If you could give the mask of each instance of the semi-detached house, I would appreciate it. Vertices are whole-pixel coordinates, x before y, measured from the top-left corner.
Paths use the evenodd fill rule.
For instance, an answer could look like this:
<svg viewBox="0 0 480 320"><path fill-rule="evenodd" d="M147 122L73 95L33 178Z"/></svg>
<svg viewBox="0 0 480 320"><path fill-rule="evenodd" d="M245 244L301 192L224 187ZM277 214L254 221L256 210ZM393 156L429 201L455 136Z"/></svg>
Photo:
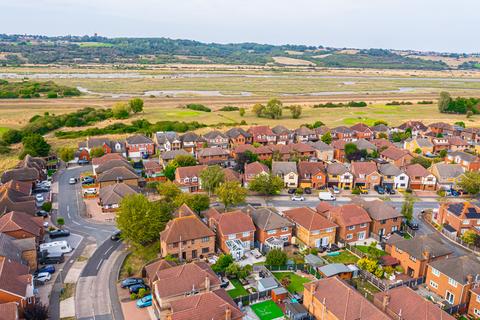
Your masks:
<svg viewBox="0 0 480 320"><path fill-rule="evenodd" d="M127 137L126 142L126 148L128 156L132 158L141 158L145 156L149 156L155 154L155 143L149 138L143 135L135 135Z"/></svg>

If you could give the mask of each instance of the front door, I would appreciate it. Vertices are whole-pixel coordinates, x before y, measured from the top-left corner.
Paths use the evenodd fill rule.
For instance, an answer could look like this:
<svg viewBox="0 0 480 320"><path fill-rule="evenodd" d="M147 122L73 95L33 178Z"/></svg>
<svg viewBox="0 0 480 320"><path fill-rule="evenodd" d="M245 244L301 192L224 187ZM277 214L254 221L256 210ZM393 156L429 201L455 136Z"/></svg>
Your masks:
<svg viewBox="0 0 480 320"><path fill-rule="evenodd" d="M453 305L454 303L455 298L454 294L450 293L452 292L446 291L446 299L449 303Z"/></svg>
<svg viewBox="0 0 480 320"><path fill-rule="evenodd" d="M187 259L186 252L182 252L182 259L185 260Z"/></svg>

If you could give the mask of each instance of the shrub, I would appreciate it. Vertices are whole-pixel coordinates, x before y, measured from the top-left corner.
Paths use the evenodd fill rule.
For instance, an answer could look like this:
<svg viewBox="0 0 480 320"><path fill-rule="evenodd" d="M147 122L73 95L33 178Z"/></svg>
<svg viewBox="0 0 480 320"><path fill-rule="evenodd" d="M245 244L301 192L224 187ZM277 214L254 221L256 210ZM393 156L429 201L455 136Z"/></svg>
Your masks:
<svg viewBox="0 0 480 320"><path fill-rule="evenodd" d="M418 104L426 105L429 104L433 104L434 102L433 101L429 101L423 100L424 101L419 101Z"/></svg>
<svg viewBox="0 0 480 320"><path fill-rule="evenodd" d="M244 117L246 110L245 112L245 108L240 108L239 111L239 115L242 117Z"/></svg>
<svg viewBox="0 0 480 320"><path fill-rule="evenodd" d="M114 105L112 109L114 119L126 119L129 117L130 113L130 107L127 105L129 104L119 102Z"/></svg>
<svg viewBox="0 0 480 320"><path fill-rule="evenodd" d="M225 106L221 108L220 107L219 111L228 111L226 112L234 111L238 111L239 109L239 107L233 106Z"/></svg>
<svg viewBox="0 0 480 320"><path fill-rule="evenodd" d="M44 204L43 202L41 209L42 207L42 210L49 212L52 210L52 203L50 202L45 202Z"/></svg>
<svg viewBox="0 0 480 320"><path fill-rule="evenodd" d="M23 138L23 134L21 131L13 129L10 129L5 132L4 132L2 136L2 140L6 142L8 144L13 144L21 142L22 138Z"/></svg>
<svg viewBox="0 0 480 320"><path fill-rule="evenodd" d="M353 188L351 193L354 195L360 195L360 189L358 187L354 187L356 188Z"/></svg>
<svg viewBox="0 0 480 320"><path fill-rule="evenodd" d="M199 111L207 112L211 112L211 109L201 104L187 104L185 107L188 109Z"/></svg>
<svg viewBox="0 0 480 320"><path fill-rule="evenodd" d="M137 295L135 293L131 293L130 296L130 300L132 300L132 301L137 299Z"/></svg>
<svg viewBox="0 0 480 320"><path fill-rule="evenodd" d="M140 288L137 295L137 299L138 297L139 299L144 297L145 296L147 292L145 288Z"/></svg>
<svg viewBox="0 0 480 320"><path fill-rule="evenodd" d="M50 92L48 93L47 94L47 98L51 99L58 98L58 94L55 92Z"/></svg>

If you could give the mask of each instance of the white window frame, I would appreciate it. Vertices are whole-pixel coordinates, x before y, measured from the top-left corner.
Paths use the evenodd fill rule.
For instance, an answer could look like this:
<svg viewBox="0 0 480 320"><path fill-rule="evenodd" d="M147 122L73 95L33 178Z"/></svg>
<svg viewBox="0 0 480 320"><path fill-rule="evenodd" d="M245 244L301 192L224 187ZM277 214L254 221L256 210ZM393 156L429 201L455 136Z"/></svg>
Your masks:
<svg viewBox="0 0 480 320"><path fill-rule="evenodd" d="M346 237L347 240L349 240L353 239L353 235L351 234L347 234Z"/></svg>
<svg viewBox="0 0 480 320"><path fill-rule="evenodd" d="M346 228L350 231L355 230L355 225L351 226L349 226Z"/></svg>
<svg viewBox="0 0 480 320"><path fill-rule="evenodd" d="M243 232L242 235L243 237L247 237L250 236L250 232L248 230L247 232Z"/></svg>
<svg viewBox="0 0 480 320"><path fill-rule="evenodd" d="M230 234L229 236L228 234L228 239L231 240L237 239L236 238L236 234Z"/></svg>
<svg viewBox="0 0 480 320"><path fill-rule="evenodd" d="M458 282L452 278L449 277L448 282L450 286L451 284L451 286L456 288L458 284Z"/></svg>
<svg viewBox="0 0 480 320"><path fill-rule="evenodd" d="M431 270L432 274L436 276L437 277L441 276L440 275L440 272L436 269L435 268L431 268Z"/></svg>
<svg viewBox="0 0 480 320"><path fill-rule="evenodd" d="M435 282L431 280L430 280L429 284L432 288L437 289L438 289L438 284Z"/></svg>

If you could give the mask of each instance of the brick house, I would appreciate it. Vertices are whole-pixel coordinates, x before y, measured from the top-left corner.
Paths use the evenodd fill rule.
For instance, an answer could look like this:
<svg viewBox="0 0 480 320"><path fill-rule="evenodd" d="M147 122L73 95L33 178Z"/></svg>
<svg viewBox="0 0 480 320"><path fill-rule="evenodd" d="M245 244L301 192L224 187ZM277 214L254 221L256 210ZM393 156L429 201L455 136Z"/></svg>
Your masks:
<svg viewBox="0 0 480 320"><path fill-rule="evenodd" d="M301 126L301 127L295 130L295 141L298 143L305 143L311 141L317 141L318 139L317 135L314 130L309 129L305 126Z"/></svg>
<svg viewBox="0 0 480 320"><path fill-rule="evenodd" d="M311 158L315 157L316 153L315 150L310 145L302 143L290 143L292 144L284 145L280 144L267 146L272 152L272 158L279 161L290 161L307 160Z"/></svg>
<svg viewBox="0 0 480 320"><path fill-rule="evenodd" d="M99 192L98 202L103 212L113 212L117 211L123 198L129 195L139 194L141 189L136 186L123 183L117 183L103 186Z"/></svg>
<svg viewBox="0 0 480 320"><path fill-rule="evenodd" d="M203 137L206 141L208 146L211 147L227 149L229 146L229 137L223 133L217 130L213 130L203 135Z"/></svg>
<svg viewBox="0 0 480 320"><path fill-rule="evenodd" d="M452 152L449 152L446 157L445 160L446 163L453 163L461 165L465 170L470 171L479 171L480 169L480 157L477 155L475 155L468 153L460 151L456 151Z"/></svg>
<svg viewBox="0 0 480 320"><path fill-rule="evenodd" d="M335 207L321 214L338 225L337 234L337 240L348 243L367 239L369 236L371 220L366 210L359 206L354 204L346 204L346 205Z"/></svg>
<svg viewBox="0 0 480 320"><path fill-rule="evenodd" d="M416 236L411 239L405 239L394 233L386 242L385 251L393 257L397 259L404 270L404 273L413 278L422 277L426 275L427 265L432 262L443 259L449 256L453 252L444 245L443 245L437 235L428 235Z"/></svg>
<svg viewBox="0 0 480 320"><path fill-rule="evenodd" d="M195 215L187 215L170 220L167 224L165 228L160 234L160 255L164 258L168 255L181 260L179 261L202 259L210 255L215 253L215 233L209 228Z"/></svg>
<svg viewBox="0 0 480 320"><path fill-rule="evenodd" d="M224 252L232 255L236 261L244 256L244 252L250 250L254 244L254 237L256 229L252 219L248 214L238 210L220 214L216 209L212 208L205 213L205 217L207 218L209 227L216 233L217 246Z"/></svg>
<svg viewBox="0 0 480 320"><path fill-rule="evenodd" d="M314 150L315 148L315 154L316 158L320 161L332 161L334 158L334 151L333 147L327 144L320 140L315 142L310 142L309 144Z"/></svg>
<svg viewBox="0 0 480 320"><path fill-rule="evenodd" d="M395 231L400 230L403 218L403 215L394 208L383 201L380 200L366 201L361 198L355 198L355 203L359 205L366 210L372 221L370 225L370 231L371 235L375 237L375 239L379 240Z"/></svg>
<svg viewBox="0 0 480 320"><path fill-rule="evenodd" d="M36 211L36 202L35 197L31 195L31 191L32 185L30 182L19 182L12 180L0 186L0 212L3 213L11 211L20 211L25 212L31 215L34 215ZM28 189L24 187L28 185Z"/></svg>
<svg viewBox="0 0 480 320"><path fill-rule="evenodd" d="M371 140L371 143L375 145L377 148L377 150L382 151L386 149L391 146L393 146L393 143L388 140L383 138L378 138L380 139L375 139Z"/></svg>
<svg viewBox="0 0 480 320"><path fill-rule="evenodd" d="M273 208L261 207L263 208L255 208L249 205L245 209L241 210L250 215L256 228L255 235L255 246L259 248L262 252L266 252L272 249L283 249L284 246L292 242L292 233L294 224L286 218L282 216Z"/></svg>
<svg viewBox="0 0 480 320"><path fill-rule="evenodd" d="M278 161L272 161L272 174L281 178L284 182L284 186L287 188L297 188L299 179L296 162Z"/></svg>
<svg viewBox="0 0 480 320"><path fill-rule="evenodd" d="M336 320L351 320L355 319L384 320L390 320L392 319L375 306L360 293L338 277L330 277L310 282L304 285L303 298L303 304L308 311L315 319Z"/></svg>
<svg viewBox="0 0 480 320"><path fill-rule="evenodd" d="M480 318L480 287L477 287L477 288L470 290L470 298L468 306L468 315L473 316L471 317L476 317Z"/></svg>
<svg viewBox="0 0 480 320"><path fill-rule="evenodd" d="M29 274L29 267L23 264L14 261L4 257L0 257L0 303L6 303L13 302L17 303L20 308L25 307L28 305L35 303L36 297L35 299L33 280L33 275Z"/></svg>
<svg viewBox="0 0 480 320"><path fill-rule="evenodd" d="M456 305L464 303L468 303L470 296L470 290L478 286L480 277L480 263L476 258L465 255L466 256L454 257L450 257L429 263L426 274L426 278L425 282L428 289L437 294L447 301L450 305Z"/></svg>
<svg viewBox="0 0 480 320"><path fill-rule="evenodd" d="M241 155L248 151L252 153L257 155L259 160L267 160L272 158L273 152L272 150L265 146L254 147L253 145L247 144L245 145L239 145L234 148L231 152L232 157L236 160L238 160Z"/></svg>
<svg viewBox="0 0 480 320"><path fill-rule="evenodd" d="M382 186L387 187L392 189L405 190L409 187L409 178L407 174L402 170L393 164L389 163L384 164L378 164L378 170L381 175Z"/></svg>
<svg viewBox="0 0 480 320"><path fill-rule="evenodd" d="M0 217L0 232L8 235L16 239L34 238L37 244L43 242L44 235L43 218L41 217L35 217L24 212L12 211L7 213Z"/></svg>
<svg viewBox="0 0 480 320"><path fill-rule="evenodd" d="M247 189L248 188L248 184L253 180L259 175L263 174L266 175L270 174L270 171L268 167L264 164L257 161L250 163L246 163L244 169L244 185Z"/></svg>
<svg viewBox="0 0 480 320"><path fill-rule="evenodd" d="M327 166L327 176L328 174L327 182L329 187L336 186L340 189L353 189L353 175L350 171L344 164L340 163L329 163Z"/></svg>
<svg viewBox="0 0 480 320"><path fill-rule="evenodd" d="M340 162L344 162L346 161L345 154L345 149L344 151L345 145L346 143L350 143L352 141L349 141L342 139L340 140L334 140L331 144L331 145L333 149L333 158L338 161Z"/></svg>
<svg viewBox="0 0 480 320"><path fill-rule="evenodd" d="M404 132L408 130L410 130L412 134L413 137L417 137L418 135L422 134L428 130L428 127L424 125L421 121L410 120L402 124L396 128L395 127L396 131Z"/></svg>
<svg viewBox="0 0 480 320"><path fill-rule="evenodd" d="M380 153L380 157L384 160L394 164L398 167L402 167L408 165L412 161L413 157L409 152L408 150L398 148L394 146L391 146L384 150Z"/></svg>
<svg viewBox="0 0 480 320"><path fill-rule="evenodd" d="M121 141L112 140L107 138L93 138L87 137L86 141L78 143L79 159L83 154L83 159L90 160L90 151L95 148L102 148L105 154L116 153L120 154L125 157L127 156L126 146L125 142ZM85 149L88 153L88 159L85 153L83 152Z"/></svg>
<svg viewBox="0 0 480 320"><path fill-rule="evenodd" d="M180 188L184 192L194 192L201 191L201 187L200 172L208 167L205 165L195 165L197 166L180 167L176 168L175 175L175 182Z"/></svg>
<svg viewBox="0 0 480 320"><path fill-rule="evenodd" d="M446 136L453 135L453 126L447 123L442 122L438 122L436 123L432 123L428 125L428 129L431 130L429 131L436 135L441 135L439 134Z"/></svg>
<svg viewBox="0 0 480 320"><path fill-rule="evenodd" d="M154 136L154 141L159 151L162 152L181 149L182 145L182 143L178 133L171 131L167 131L165 132L156 132Z"/></svg>
<svg viewBox="0 0 480 320"><path fill-rule="evenodd" d="M433 153L438 153L443 150L447 150L447 152L450 148L450 144L447 137L435 137L431 139L433 146Z"/></svg>
<svg viewBox="0 0 480 320"><path fill-rule="evenodd" d="M469 143L461 138L456 136L454 137L450 137L448 138L449 146L449 150L452 151L464 151L469 148Z"/></svg>
<svg viewBox="0 0 480 320"><path fill-rule="evenodd" d="M270 144L275 144L277 140L277 137L273 131L267 126L253 126L255 127L251 127L246 131L252 135L252 143L257 143L265 145Z"/></svg>
<svg viewBox="0 0 480 320"><path fill-rule="evenodd" d="M285 217L294 223L294 235L296 239L296 243L302 248L314 248L325 247L335 242L336 230L338 226L336 224L312 209L307 207L301 207L284 211L283 213Z"/></svg>
<svg viewBox="0 0 480 320"><path fill-rule="evenodd" d="M352 141L353 140L355 136L355 132L351 129L345 126L341 126L333 128L330 130L333 139L338 140Z"/></svg>
<svg viewBox="0 0 480 320"><path fill-rule="evenodd" d="M361 186L370 189L377 185L381 185L381 174L377 171L377 167L376 163L372 161L368 162L360 162L356 161L351 163L351 171L354 177L354 183L357 188Z"/></svg>
<svg viewBox="0 0 480 320"><path fill-rule="evenodd" d="M96 176L97 172L97 168L101 167L100 171L98 172L100 173L114 167L118 165L119 166L124 165L128 167L132 168L130 163L129 163L127 159L120 154L116 153L107 153L100 157L94 158L92 160L92 164L93 172Z"/></svg>
<svg viewBox="0 0 480 320"><path fill-rule="evenodd" d="M218 147L210 147L202 149L197 153L197 158L199 163L202 164L211 165L215 164L224 165L228 162L229 155L228 151L222 148Z"/></svg>
<svg viewBox="0 0 480 320"><path fill-rule="evenodd" d="M155 154L155 143L149 138L143 135L134 135L126 138L126 144L125 144L128 156L132 158L141 158L146 155L150 156Z"/></svg>
<svg viewBox="0 0 480 320"><path fill-rule="evenodd" d="M183 135L179 138L182 140L182 148L188 152L192 154L196 154L197 150L201 149L206 142L206 140L202 137L193 132L188 132Z"/></svg>
<svg viewBox="0 0 480 320"><path fill-rule="evenodd" d="M466 169L459 164L441 163L434 163L428 170L436 177L437 183L438 188L445 190L456 189L458 184Z"/></svg>
<svg viewBox="0 0 480 320"><path fill-rule="evenodd" d="M417 190L428 190L432 191L436 189L437 179L435 176L422 166L419 164L411 164L406 167L405 172L409 176L409 181L410 189Z"/></svg>
<svg viewBox="0 0 480 320"><path fill-rule="evenodd" d="M251 144L252 142L252 138L251 134L241 128L232 128L225 132L225 134L229 140L229 145L232 149L240 145Z"/></svg>
<svg viewBox="0 0 480 320"><path fill-rule="evenodd" d="M480 207L468 202L456 203L442 203L440 206L437 214L432 216L432 220L438 224L445 226L446 230L454 230L451 235L460 236L468 230L472 230L476 228L480 229Z"/></svg>
<svg viewBox="0 0 480 320"><path fill-rule="evenodd" d="M276 135L277 138L276 143L285 145L291 143L293 143L295 138L295 132L281 125L278 125L272 128L272 132Z"/></svg>
<svg viewBox="0 0 480 320"><path fill-rule="evenodd" d="M359 139L363 139L370 140L374 137L374 133L366 124L360 123L358 123L354 125L349 128L354 131L354 134L355 138Z"/></svg>
<svg viewBox="0 0 480 320"><path fill-rule="evenodd" d="M312 188L317 189L325 187L327 182L327 175L325 167L322 162L315 162L299 161L297 167L298 165L299 183L299 187L304 188Z"/></svg>

